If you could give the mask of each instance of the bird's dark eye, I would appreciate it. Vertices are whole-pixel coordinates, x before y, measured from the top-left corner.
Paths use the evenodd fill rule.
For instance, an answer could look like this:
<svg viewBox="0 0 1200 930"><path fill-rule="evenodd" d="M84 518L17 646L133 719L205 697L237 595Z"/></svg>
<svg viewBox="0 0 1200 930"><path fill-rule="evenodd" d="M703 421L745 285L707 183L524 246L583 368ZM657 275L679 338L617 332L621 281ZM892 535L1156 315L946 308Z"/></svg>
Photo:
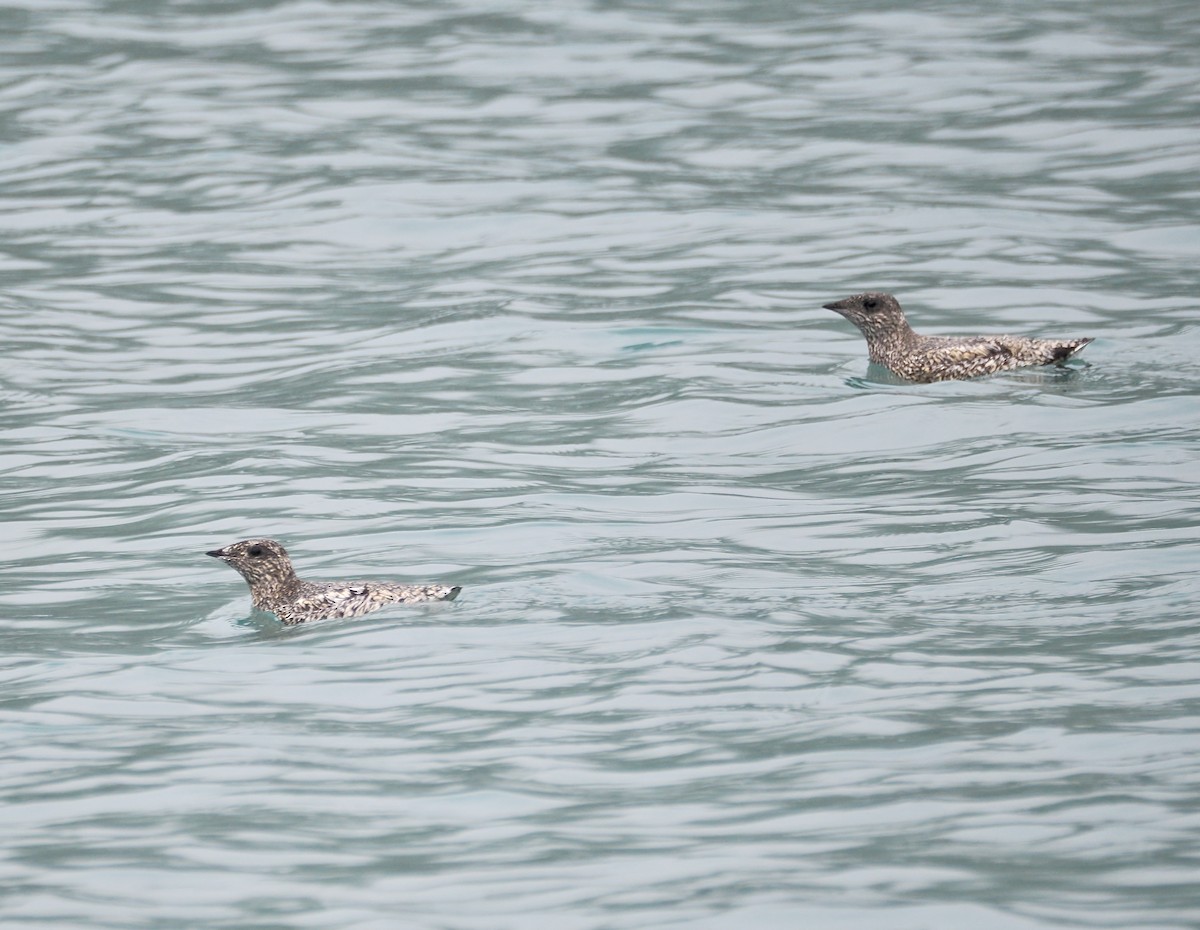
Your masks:
<svg viewBox="0 0 1200 930"><path fill-rule="evenodd" d="M877 308L878 303L875 298L866 298L863 303L864 308L868 310L873 310Z"/></svg>
<svg viewBox="0 0 1200 930"><path fill-rule="evenodd" d="M261 557L264 553L264 549L260 546L255 545L248 550L248 554L253 557Z"/></svg>

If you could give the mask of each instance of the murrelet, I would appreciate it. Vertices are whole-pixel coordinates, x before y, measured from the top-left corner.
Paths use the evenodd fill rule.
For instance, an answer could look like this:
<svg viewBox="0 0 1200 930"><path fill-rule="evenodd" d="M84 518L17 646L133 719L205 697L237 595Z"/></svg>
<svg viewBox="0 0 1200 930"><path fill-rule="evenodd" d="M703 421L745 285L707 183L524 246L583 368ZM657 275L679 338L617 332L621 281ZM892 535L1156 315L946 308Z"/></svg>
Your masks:
<svg viewBox="0 0 1200 930"><path fill-rule="evenodd" d="M436 585L411 585L383 582L308 582L298 578L286 550L279 542L271 539L249 539L206 553L227 563L242 575L249 585L254 607L275 614L283 624L292 625L323 619L356 617L393 605L453 600L462 589L458 586Z"/></svg>
<svg viewBox="0 0 1200 930"><path fill-rule="evenodd" d="M900 377L910 381L926 383L954 379L965 379L1023 367L1059 363L1073 356L1094 339L1045 340L1006 335L962 337L923 336L912 330L895 296L886 293L869 292L852 296L823 306L840 314L855 324L866 339L871 361L887 368Z"/></svg>

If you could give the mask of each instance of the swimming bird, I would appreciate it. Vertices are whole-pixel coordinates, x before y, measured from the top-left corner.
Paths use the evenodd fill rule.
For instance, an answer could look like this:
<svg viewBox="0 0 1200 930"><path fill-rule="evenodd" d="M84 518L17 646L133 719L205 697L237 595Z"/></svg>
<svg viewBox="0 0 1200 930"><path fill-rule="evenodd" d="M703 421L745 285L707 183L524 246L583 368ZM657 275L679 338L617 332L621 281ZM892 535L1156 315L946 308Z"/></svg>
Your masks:
<svg viewBox="0 0 1200 930"><path fill-rule="evenodd" d="M1057 363L1068 359L1093 341L1092 337L1061 340L1048 340L1006 335L961 337L922 336L912 330L895 296L885 293L869 292L852 296L823 306L842 315L857 326L867 340L870 361L888 368L901 378L920 383L970 378L1023 367Z"/></svg>
<svg viewBox="0 0 1200 930"><path fill-rule="evenodd" d="M282 624L291 625L322 619L356 617L393 605L453 600L462 589L458 586L434 585L408 585L384 582L307 582L297 577L290 558L282 545L273 539L249 539L206 553L227 563L242 575L249 585L254 608L275 613Z"/></svg>

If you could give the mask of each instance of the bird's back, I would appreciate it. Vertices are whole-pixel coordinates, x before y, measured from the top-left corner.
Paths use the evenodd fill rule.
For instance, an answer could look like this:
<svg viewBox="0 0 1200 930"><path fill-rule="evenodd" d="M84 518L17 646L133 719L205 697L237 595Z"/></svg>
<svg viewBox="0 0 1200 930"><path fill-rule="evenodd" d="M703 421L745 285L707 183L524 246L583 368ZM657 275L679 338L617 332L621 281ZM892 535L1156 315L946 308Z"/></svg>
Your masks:
<svg viewBox="0 0 1200 930"><path fill-rule="evenodd" d="M358 617L391 605L453 600L462 589L458 586L436 585L409 585L381 582L302 582L299 597L287 603L275 605L273 611L285 625L324 619Z"/></svg>
<svg viewBox="0 0 1200 930"><path fill-rule="evenodd" d="M1007 335L964 337L921 336L913 333L914 338L901 350L889 353L886 358L871 358L907 379L922 382L969 378L1025 367L1046 365L1068 359L1093 340L1089 338L1062 340L1046 340Z"/></svg>

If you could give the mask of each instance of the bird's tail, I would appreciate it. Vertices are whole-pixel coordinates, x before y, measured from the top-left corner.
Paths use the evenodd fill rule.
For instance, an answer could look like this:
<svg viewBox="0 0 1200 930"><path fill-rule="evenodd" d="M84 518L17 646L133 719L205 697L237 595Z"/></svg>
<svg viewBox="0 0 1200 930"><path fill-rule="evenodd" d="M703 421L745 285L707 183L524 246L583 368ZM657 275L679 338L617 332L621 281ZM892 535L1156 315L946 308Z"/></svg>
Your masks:
<svg viewBox="0 0 1200 930"><path fill-rule="evenodd" d="M1070 358L1079 352L1094 340L1094 337L1085 337L1077 339L1064 341L1056 344L1052 347L1051 356L1053 361L1062 361Z"/></svg>

